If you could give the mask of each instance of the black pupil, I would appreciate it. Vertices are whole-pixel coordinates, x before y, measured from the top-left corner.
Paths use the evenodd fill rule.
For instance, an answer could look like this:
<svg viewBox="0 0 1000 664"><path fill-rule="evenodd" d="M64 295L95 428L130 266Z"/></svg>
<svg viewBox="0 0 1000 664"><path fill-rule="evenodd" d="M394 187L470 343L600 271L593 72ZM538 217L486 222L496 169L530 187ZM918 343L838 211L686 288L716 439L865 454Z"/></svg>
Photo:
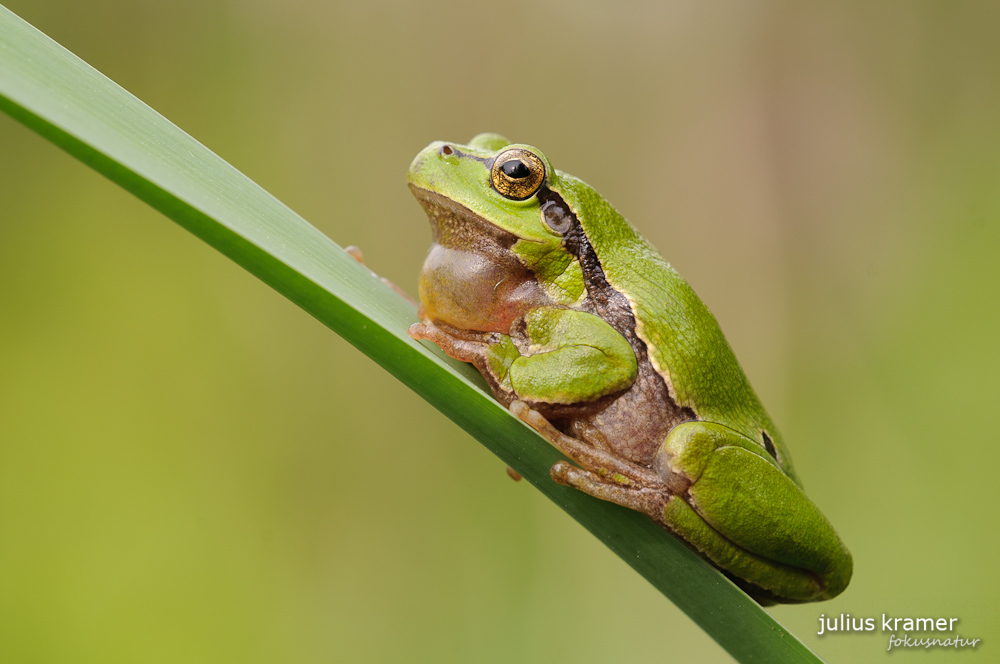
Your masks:
<svg viewBox="0 0 1000 664"><path fill-rule="evenodd" d="M530 171L527 165L519 159L513 159L504 163L501 168L506 176L513 179L521 179L530 176Z"/></svg>

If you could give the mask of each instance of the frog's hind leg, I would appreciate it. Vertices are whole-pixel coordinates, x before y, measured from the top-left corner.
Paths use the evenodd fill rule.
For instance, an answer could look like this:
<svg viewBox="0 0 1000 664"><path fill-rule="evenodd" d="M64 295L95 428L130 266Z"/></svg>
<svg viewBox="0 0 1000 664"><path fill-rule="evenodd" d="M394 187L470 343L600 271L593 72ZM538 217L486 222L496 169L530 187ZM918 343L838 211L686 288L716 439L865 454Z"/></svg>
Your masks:
<svg viewBox="0 0 1000 664"><path fill-rule="evenodd" d="M605 451L598 449L584 441L565 434L556 429L546 418L523 402L515 401L510 404L510 412L533 428L559 450L597 477L603 478L604 484L611 483L625 486L658 487L661 483L659 477L654 471L633 465L622 460Z"/></svg>
<svg viewBox="0 0 1000 664"><path fill-rule="evenodd" d="M576 467L566 462L557 462L549 472L556 482L579 490L601 500L609 501L648 515L662 524L664 507L669 497L661 490L643 487L629 487L610 482L596 474Z"/></svg>

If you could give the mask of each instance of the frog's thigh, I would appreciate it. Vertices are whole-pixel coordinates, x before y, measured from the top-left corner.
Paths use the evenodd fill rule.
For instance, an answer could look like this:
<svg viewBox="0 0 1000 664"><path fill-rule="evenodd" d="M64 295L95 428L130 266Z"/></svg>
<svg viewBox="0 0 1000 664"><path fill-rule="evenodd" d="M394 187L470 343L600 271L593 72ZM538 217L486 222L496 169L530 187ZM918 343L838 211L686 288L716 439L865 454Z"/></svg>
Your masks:
<svg viewBox="0 0 1000 664"><path fill-rule="evenodd" d="M664 507L664 520L669 526L722 568L782 597L806 601L839 593L850 578L849 554L826 519L798 486L769 459L754 451L754 443L727 427L703 422L688 422L672 430L660 451L656 466L667 485L676 489L679 482L691 483Z"/></svg>
<svg viewBox="0 0 1000 664"><path fill-rule="evenodd" d="M815 576L807 571L778 563L756 555L733 544L710 526L680 497L672 497L663 510L663 519L672 531L714 563L718 567L738 579L743 579L786 601L817 599L824 589Z"/></svg>

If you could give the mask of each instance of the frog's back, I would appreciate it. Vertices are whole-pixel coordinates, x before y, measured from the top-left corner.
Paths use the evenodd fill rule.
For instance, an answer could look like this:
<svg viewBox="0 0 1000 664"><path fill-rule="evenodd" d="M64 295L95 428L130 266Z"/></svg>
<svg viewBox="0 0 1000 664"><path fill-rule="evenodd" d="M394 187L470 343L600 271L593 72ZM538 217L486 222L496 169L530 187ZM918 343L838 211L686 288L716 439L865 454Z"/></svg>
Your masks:
<svg viewBox="0 0 1000 664"><path fill-rule="evenodd" d="M688 284L638 232L605 200L590 187L576 178L560 173L559 186L568 196L589 239L610 285L629 299L636 322L636 334L646 344L650 362L667 383L670 394L680 406L692 409L700 419L726 425L760 442L762 431L768 431L770 438L777 439L777 431L752 388L714 317Z"/></svg>

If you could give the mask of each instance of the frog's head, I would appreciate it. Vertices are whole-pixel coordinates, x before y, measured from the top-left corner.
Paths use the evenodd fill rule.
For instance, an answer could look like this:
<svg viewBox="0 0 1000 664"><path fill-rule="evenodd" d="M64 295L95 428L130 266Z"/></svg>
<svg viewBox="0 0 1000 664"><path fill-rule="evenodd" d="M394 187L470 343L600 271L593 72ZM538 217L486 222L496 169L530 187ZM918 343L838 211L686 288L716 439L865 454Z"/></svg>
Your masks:
<svg viewBox="0 0 1000 664"><path fill-rule="evenodd" d="M468 223L489 224L518 238L549 247L560 245L564 229L553 229L540 212L548 182L555 174L547 158L538 149L528 145L514 144L498 134L479 134L466 145L438 141L431 144L417 155L410 167L408 177L410 187L420 202L429 212L444 199L467 210Z"/></svg>
<svg viewBox="0 0 1000 664"><path fill-rule="evenodd" d="M513 144L498 134L479 134L467 145L436 141L420 152L411 164L408 178L411 189L431 221L434 241L419 280L423 318L464 330L509 332L511 322L533 307L556 304L572 304L584 296L585 290L579 263L563 246L564 235L573 227L573 214L561 197L548 186L560 177L540 150L527 145Z"/></svg>

